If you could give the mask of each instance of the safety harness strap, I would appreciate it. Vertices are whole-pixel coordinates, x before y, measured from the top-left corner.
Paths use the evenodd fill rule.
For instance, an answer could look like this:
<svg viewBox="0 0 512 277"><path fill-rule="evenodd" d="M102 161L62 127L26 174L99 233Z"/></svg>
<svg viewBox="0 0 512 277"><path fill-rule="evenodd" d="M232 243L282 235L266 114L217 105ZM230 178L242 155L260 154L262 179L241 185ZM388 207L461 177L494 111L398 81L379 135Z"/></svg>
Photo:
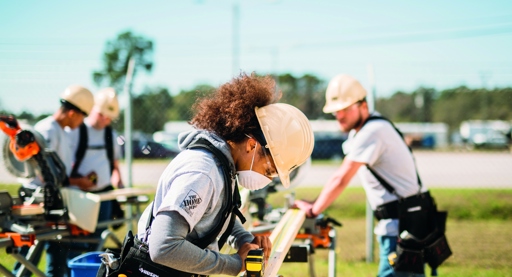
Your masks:
<svg viewBox="0 0 512 277"><path fill-rule="evenodd" d="M375 177L387 191L401 199L402 198L401 196L397 194L396 190L367 164L366 166L368 169ZM390 123L395 130L399 134L405 144L405 141L403 135L399 129L388 119L382 116L372 115L370 115L363 124L361 128L365 126L364 125L370 121L375 120L384 120ZM418 193L420 193L422 185L422 183L418 172L416 168L416 171L417 181L419 185L419 189ZM411 153L412 153L412 149L407 145L406 145Z"/></svg>
<svg viewBox="0 0 512 277"><path fill-rule="evenodd" d="M87 126L83 122L79 127L79 140L78 147L75 153L75 162L72 169L71 174L72 177L76 177L79 176L78 171L80 165L85 155L85 153L88 147L88 137ZM104 136L105 148L107 153L107 157L109 161L110 171L112 173L114 168L114 164L113 141L113 131L111 126L107 126L104 130L105 130Z"/></svg>
<svg viewBox="0 0 512 277"><path fill-rule="evenodd" d="M234 191L232 194L232 184L235 175L226 156L219 150L211 144L208 140L200 138L195 142L189 145L186 149L205 149L212 153L219 161L224 174L224 192L226 201L222 204L221 211L221 219L204 237L194 240L187 237L188 240L195 245L203 249L212 243L217 238L223 227L226 221L229 217L229 224L227 230L222 235L218 242L219 249L222 248L231 232L235 222L235 217L238 216L243 224L246 220L239 209L241 206L241 199L238 188L238 183L234 187ZM153 220L153 210L154 204L152 201L151 205L152 205L149 217L146 226L146 233L150 233L150 227Z"/></svg>

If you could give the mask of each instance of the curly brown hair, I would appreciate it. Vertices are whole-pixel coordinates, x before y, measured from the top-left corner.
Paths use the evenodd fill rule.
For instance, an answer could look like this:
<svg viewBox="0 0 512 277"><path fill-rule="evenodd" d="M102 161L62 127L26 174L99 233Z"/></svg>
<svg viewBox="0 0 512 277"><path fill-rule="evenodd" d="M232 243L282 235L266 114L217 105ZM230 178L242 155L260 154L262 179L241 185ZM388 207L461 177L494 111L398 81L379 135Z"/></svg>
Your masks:
<svg viewBox="0 0 512 277"><path fill-rule="evenodd" d="M255 112L255 107L262 107L277 102L281 95L275 91L275 82L271 76L258 76L253 72L250 76L242 72L239 76L234 78L229 82L222 85L213 93L206 97L197 99L192 108L195 114L190 123L197 128L212 131L224 139L235 142L239 142L247 138L244 134L252 134L261 130Z"/></svg>

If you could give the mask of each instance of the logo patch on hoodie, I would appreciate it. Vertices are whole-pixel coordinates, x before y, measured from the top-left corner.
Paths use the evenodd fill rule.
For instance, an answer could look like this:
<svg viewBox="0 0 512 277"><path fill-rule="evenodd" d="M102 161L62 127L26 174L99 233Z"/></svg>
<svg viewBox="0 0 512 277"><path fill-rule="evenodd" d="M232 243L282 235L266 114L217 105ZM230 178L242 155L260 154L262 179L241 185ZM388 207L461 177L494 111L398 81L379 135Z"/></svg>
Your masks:
<svg viewBox="0 0 512 277"><path fill-rule="evenodd" d="M199 196L194 190L190 190L182 202L180 206L183 209L192 217L193 211L202 201L202 200Z"/></svg>

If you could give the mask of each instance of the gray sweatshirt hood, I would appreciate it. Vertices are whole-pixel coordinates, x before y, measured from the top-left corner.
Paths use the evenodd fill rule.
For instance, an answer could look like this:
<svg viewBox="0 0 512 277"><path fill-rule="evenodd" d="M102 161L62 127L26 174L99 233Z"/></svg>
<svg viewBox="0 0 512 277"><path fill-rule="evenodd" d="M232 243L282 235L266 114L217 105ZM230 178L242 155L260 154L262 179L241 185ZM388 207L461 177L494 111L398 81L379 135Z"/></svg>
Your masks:
<svg viewBox="0 0 512 277"><path fill-rule="evenodd" d="M194 129L194 130L183 132L179 134L178 139L178 143L180 150L185 150L188 146L196 141L200 138L206 139L214 146L222 152L227 158L231 164L234 169L234 161L231 154L230 148L226 141L219 136L214 133L210 131L198 129Z"/></svg>

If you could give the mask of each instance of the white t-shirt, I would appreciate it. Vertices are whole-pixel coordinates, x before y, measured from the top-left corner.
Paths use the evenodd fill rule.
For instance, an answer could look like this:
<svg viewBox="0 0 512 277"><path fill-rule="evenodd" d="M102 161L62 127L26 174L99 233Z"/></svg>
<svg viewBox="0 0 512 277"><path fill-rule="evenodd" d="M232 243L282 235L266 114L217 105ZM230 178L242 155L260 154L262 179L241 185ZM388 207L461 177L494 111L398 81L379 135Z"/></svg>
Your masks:
<svg viewBox="0 0 512 277"><path fill-rule="evenodd" d="M72 144L68 136L63 128L56 121L52 115L38 122L33 128L42 135L46 142L46 147L55 152L62 161L66 169L66 175L69 176L71 172L72 164L74 157L74 152L72 152Z"/></svg>
<svg viewBox="0 0 512 277"><path fill-rule="evenodd" d="M365 124L361 130L356 133L353 129L349 134L347 141L343 145L344 152L346 155L346 159L367 164L382 178L395 189L398 194L403 197L407 197L417 193L420 188L417 179L416 169L414 159L406 144L390 123L384 120L371 120ZM397 197L387 191L367 168L366 166L362 166L358 171L358 176L360 177L370 205L373 210L378 206L398 199ZM386 235L393 236L398 234L398 220L384 219L386 220L380 220L374 231L378 235ZM421 191L427 191L427 188L423 185Z"/></svg>
<svg viewBox="0 0 512 277"><path fill-rule="evenodd" d="M78 167L78 172L80 175L85 176L93 172L97 173L97 183L95 187L91 188L91 191L99 191L111 184L111 177L110 164L106 150L105 139L105 129L97 130L85 121L85 124L87 128L87 141L88 143L86 151L79 168ZM75 161L75 154L78 148L79 141L80 127L72 130L66 129L72 143L73 165ZM117 134L113 129L112 133L114 160L118 160L120 156L120 146L115 141Z"/></svg>

